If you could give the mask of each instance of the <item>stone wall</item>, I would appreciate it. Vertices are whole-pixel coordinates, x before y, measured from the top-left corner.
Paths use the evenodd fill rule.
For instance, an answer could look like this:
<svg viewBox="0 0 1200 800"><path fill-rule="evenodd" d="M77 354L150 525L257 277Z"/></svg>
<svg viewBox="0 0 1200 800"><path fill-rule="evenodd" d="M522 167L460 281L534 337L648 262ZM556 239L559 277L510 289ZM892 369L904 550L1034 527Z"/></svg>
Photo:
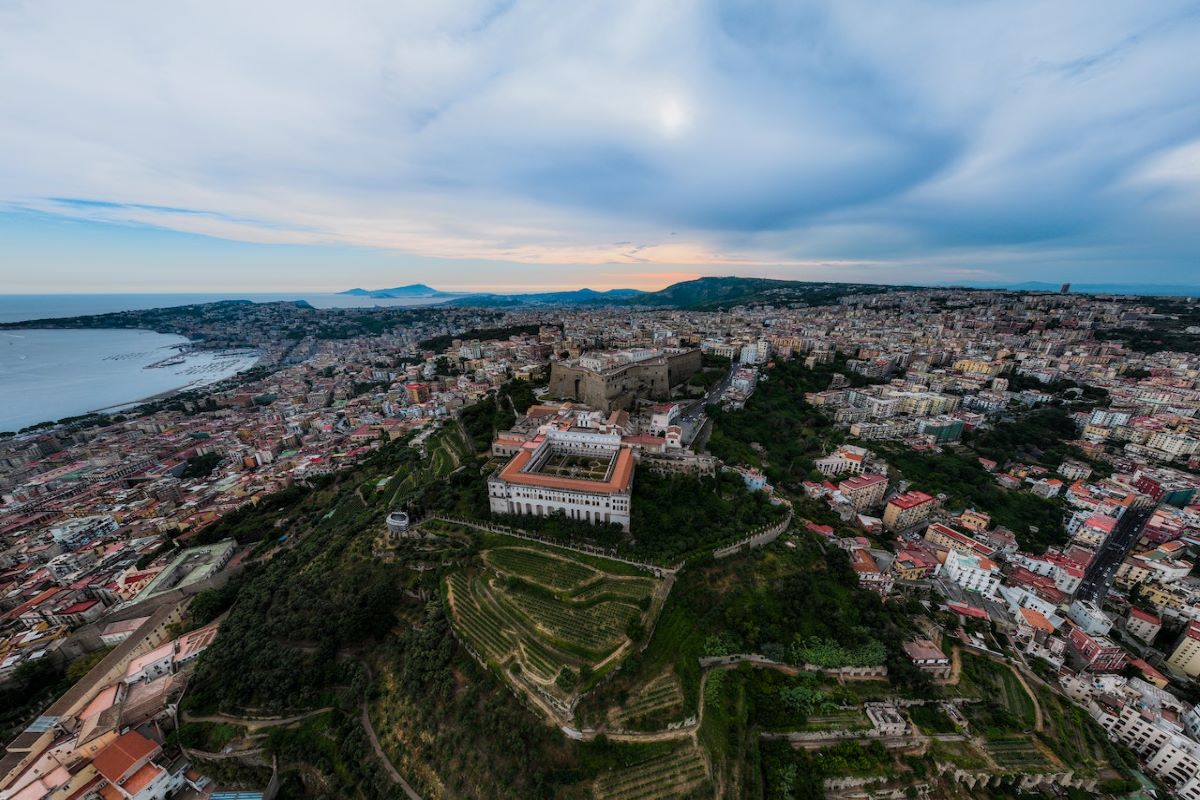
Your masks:
<svg viewBox="0 0 1200 800"><path fill-rule="evenodd" d="M716 558L723 558L736 554L744 548L751 549L763 546L773 541L788 528L792 520L793 512L789 509L787 515L779 522L772 526L753 532L744 538L732 544L714 549L712 554Z"/></svg>
<svg viewBox="0 0 1200 800"><path fill-rule="evenodd" d="M669 400L671 388L685 381L701 369L702 357L699 350L689 350L622 366L600 373L569 364L559 363L552 364L548 395L555 398L574 400L603 411L630 410L638 399Z"/></svg>
<svg viewBox="0 0 1200 800"><path fill-rule="evenodd" d="M886 678L888 674L886 665L859 667L828 668L812 664L792 665L770 659L760 654L749 653L747 654L734 654L726 656L714 656L700 657L698 661L702 669L713 667L749 663L775 667L785 667L808 672L819 673L829 677L861 680L865 679Z"/></svg>

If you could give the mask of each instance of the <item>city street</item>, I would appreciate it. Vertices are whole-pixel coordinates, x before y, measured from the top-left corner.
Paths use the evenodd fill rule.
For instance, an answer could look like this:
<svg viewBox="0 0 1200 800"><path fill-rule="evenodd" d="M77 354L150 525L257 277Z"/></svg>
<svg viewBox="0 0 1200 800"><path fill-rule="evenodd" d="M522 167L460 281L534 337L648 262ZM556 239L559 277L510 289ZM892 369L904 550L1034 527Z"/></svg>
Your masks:
<svg viewBox="0 0 1200 800"><path fill-rule="evenodd" d="M1152 508L1141 510L1130 510L1123 515L1101 549L1086 570L1084 578L1075 595L1076 599L1087 600L1100 606L1112 584L1115 573L1122 561L1139 538L1144 527L1152 512Z"/></svg>
<svg viewBox="0 0 1200 800"><path fill-rule="evenodd" d="M680 414L679 423L683 431L684 442L690 444L702 429L706 420L705 410L706 406L717 401L730 387L735 373L739 365L735 362L720 381L708 390L702 398L694 401Z"/></svg>

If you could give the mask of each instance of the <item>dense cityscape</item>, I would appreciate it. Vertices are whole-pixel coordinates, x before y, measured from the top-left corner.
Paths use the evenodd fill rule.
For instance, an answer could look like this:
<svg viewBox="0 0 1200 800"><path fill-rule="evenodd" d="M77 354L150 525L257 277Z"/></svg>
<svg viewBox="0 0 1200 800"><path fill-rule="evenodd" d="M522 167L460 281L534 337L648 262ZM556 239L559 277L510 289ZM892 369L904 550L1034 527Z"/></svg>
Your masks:
<svg viewBox="0 0 1200 800"><path fill-rule="evenodd" d="M0 800L1200 800L1200 86L1197 0L675 2L495 0L384 3L0 0Z"/></svg>
<svg viewBox="0 0 1200 800"><path fill-rule="evenodd" d="M351 796L912 796L1006 796L1010 793L1200 796L1200 581L1191 573L1200 544L1199 316L1190 300L951 289L870 290L856 286L816 305L733 300L664 309L602 304L321 311L291 304L225 304L125 313L123 325L186 335L196 347L256 349L257 365L229 380L117 410L38 425L0 438L0 671L5 741L0 797L206 797L225 791ZM115 326L103 318L56 320L62 328ZM473 754L468 761L449 744L459 737ZM490 738L500 728L522 747Z"/></svg>

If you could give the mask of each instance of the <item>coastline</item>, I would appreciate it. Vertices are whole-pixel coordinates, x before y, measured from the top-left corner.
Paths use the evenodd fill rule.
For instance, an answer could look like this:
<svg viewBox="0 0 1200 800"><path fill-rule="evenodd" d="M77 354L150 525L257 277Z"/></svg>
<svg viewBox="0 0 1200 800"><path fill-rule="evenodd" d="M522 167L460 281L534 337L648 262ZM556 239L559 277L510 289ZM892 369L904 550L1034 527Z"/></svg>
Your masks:
<svg viewBox="0 0 1200 800"><path fill-rule="evenodd" d="M0 430L16 433L51 429L61 421L97 414L110 414L219 384L261 365L263 351L246 347L206 348L203 343L173 333L133 328L47 328L31 327L5 329L6 338L17 340L32 339L17 351L0 350L0 407L12 408L12 414L0 423ZM51 335L29 338L22 332ZM23 342L10 340L9 347L19 347ZM41 420L29 417L33 413L46 415ZM131 393L122 398L121 388ZM111 341L99 334L112 334Z"/></svg>
<svg viewBox="0 0 1200 800"><path fill-rule="evenodd" d="M87 411L86 414L101 414L109 412L117 412L147 403L165 399L184 392L204 389L231 379L257 366L261 360L263 354L259 353L250 365L232 374L210 382L195 382L130 401L111 405ZM204 352L217 353L238 351L209 350ZM185 347L189 345L175 345L174 347ZM142 369L150 369L155 367L149 366Z"/></svg>

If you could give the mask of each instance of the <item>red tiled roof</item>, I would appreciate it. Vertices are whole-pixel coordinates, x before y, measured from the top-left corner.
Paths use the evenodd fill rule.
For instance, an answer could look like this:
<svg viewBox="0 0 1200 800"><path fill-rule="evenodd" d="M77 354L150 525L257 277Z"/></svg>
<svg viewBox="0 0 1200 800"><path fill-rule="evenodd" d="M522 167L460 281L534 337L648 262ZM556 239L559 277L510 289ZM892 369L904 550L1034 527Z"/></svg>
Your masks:
<svg viewBox="0 0 1200 800"><path fill-rule="evenodd" d="M1130 616L1152 624L1161 625L1162 621L1160 617L1136 607L1133 607L1130 612Z"/></svg>
<svg viewBox="0 0 1200 800"><path fill-rule="evenodd" d="M1170 682L1167 676L1162 673L1147 662L1139 658L1134 658L1129 662L1134 666L1146 677L1166 683Z"/></svg>
<svg viewBox="0 0 1200 800"><path fill-rule="evenodd" d="M964 616L981 619L987 619L988 617L986 610L963 603L953 602L947 602L947 606L953 611Z"/></svg>
<svg viewBox="0 0 1200 800"><path fill-rule="evenodd" d="M160 746L136 731L131 730L118 738L98 753L92 763L102 775L112 783L119 783L138 762L151 757L160 750Z"/></svg>
<svg viewBox="0 0 1200 800"><path fill-rule="evenodd" d="M135 795L141 790L147 786L161 774L164 770L160 767L152 763L147 763L140 768L126 780L122 787L130 795Z"/></svg>
<svg viewBox="0 0 1200 800"><path fill-rule="evenodd" d="M73 604L57 612L59 614L71 614L80 613L89 609L96 605L99 601L95 599L86 599Z"/></svg>
<svg viewBox="0 0 1200 800"><path fill-rule="evenodd" d="M859 548L855 548L851 553L852 563L851 565L855 572L860 573L878 573L879 571L877 564L867 550Z"/></svg>
<svg viewBox="0 0 1200 800"><path fill-rule="evenodd" d="M908 509L935 500L932 496L920 491L913 491L894 497L888 503L902 509Z"/></svg>
<svg viewBox="0 0 1200 800"><path fill-rule="evenodd" d="M611 475L607 481L591 481L541 474L533 474L521 472L532 457L533 448L519 450L499 474L502 479L512 483L545 488L606 494L619 493L628 491L631 483L634 463L632 450L624 447L618 451L616 461Z"/></svg>
<svg viewBox="0 0 1200 800"><path fill-rule="evenodd" d="M871 474L851 477L840 482L839 488L844 491L847 489L853 490L875 485L881 482L886 483L887 479L885 475Z"/></svg>

